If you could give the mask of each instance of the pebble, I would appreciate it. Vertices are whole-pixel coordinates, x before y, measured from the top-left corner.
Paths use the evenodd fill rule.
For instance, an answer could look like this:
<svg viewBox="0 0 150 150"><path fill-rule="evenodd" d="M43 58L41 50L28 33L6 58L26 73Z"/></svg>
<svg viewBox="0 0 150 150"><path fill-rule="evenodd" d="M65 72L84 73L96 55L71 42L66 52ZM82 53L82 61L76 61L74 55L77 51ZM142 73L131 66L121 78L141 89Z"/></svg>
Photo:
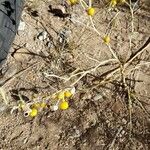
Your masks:
<svg viewBox="0 0 150 150"><path fill-rule="evenodd" d="M92 98L94 99L92 100L96 101L102 99L104 97L100 94L98 94Z"/></svg>
<svg viewBox="0 0 150 150"><path fill-rule="evenodd" d="M58 106L56 105L52 106L49 108L53 111L54 111L58 110Z"/></svg>
<svg viewBox="0 0 150 150"><path fill-rule="evenodd" d="M46 43L46 45L48 48L52 48L53 46L52 42L50 41Z"/></svg>
<svg viewBox="0 0 150 150"><path fill-rule="evenodd" d="M18 29L20 31L24 31L25 30L25 26L26 26L25 22L21 21L20 21Z"/></svg>
<svg viewBox="0 0 150 150"><path fill-rule="evenodd" d="M47 37L47 32L45 31L41 32L37 35L37 38L41 41L45 40Z"/></svg>
<svg viewBox="0 0 150 150"><path fill-rule="evenodd" d="M127 124L127 120L123 118L122 120L123 124Z"/></svg>
<svg viewBox="0 0 150 150"><path fill-rule="evenodd" d="M59 37L59 42L62 43L64 42L64 40L68 42L69 42L69 38L71 35L71 31L69 29L65 28L61 31L60 30Z"/></svg>

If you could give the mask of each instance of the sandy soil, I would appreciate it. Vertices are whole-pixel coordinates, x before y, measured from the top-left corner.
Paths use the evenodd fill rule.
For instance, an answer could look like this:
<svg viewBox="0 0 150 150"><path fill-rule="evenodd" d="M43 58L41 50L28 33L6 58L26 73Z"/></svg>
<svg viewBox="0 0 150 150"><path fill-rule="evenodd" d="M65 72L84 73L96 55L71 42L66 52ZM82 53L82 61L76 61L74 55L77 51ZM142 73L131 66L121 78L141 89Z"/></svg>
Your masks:
<svg viewBox="0 0 150 150"><path fill-rule="evenodd" d="M21 21L25 23L25 29L19 30L3 70L4 72L1 83L5 82L2 88L8 101L7 106L1 97L0 117L0 149L3 150L91 150L150 150L150 54L150 44L143 48L144 49L130 64L122 74L121 69L108 80L105 81L111 70L119 67L118 63L113 62L102 65L95 70L90 71L76 83L75 83L80 76L76 76L67 82L58 78L45 76L45 74L54 74L67 79L76 70L77 72L90 70L101 62L110 59L114 59L106 44L100 38L105 36L107 27L113 17L118 12L115 10L108 12L109 7L100 1L95 1L93 5L96 9L96 13L93 19L96 27L100 34L100 36L95 32L87 15L80 5L71 7L65 3L64 7L60 1L50 1L52 0L38 1L34 0L33 2L26 2ZM147 4L140 2L134 14L134 33L132 33L132 38L131 49L129 43L129 36L131 36L131 17L129 8L125 5L118 6L119 11L118 15L113 23L111 34L111 47L123 65L138 52L148 39L150 34L150 10ZM15 111L11 114L11 110L17 105L18 95L22 95L23 99L28 103L32 102L34 96L42 100L43 96L47 96L66 88L73 84L76 89L76 93L69 101L69 109L64 110L51 111L50 107L51 99L48 99L48 107L44 109L34 118L24 116L22 111ZM56 12L50 11L49 5L69 15L56 15Z"/></svg>

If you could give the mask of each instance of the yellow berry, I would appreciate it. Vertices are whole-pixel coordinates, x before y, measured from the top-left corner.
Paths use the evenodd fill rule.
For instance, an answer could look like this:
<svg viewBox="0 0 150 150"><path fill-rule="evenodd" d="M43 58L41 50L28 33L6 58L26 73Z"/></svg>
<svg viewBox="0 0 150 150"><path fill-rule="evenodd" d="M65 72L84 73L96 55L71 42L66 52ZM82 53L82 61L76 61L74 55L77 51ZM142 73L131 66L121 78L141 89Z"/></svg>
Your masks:
<svg viewBox="0 0 150 150"><path fill-rule="evenodd" d="M37 116L38 112L36 108L32 108L30 114L29 115L30 117L34 117Z"/></svg>
<svg viewBox="0 0 150 150"><path fill-rule="evenodd" d="M66 91L64 94L65 97L68 98L72 96L72 93L70 91Z"/></svg>
<svg viewBox="0 0 150 150"><path fill-rule="evenodd" d="M63 110L64 110L68 109L69 105L68 102L64 101L60 104L59 108Z"/></svg>
<svg viewBox="0 0 150 150"><path fill-rule="evenodd" d="M58 92L57 98L60 100L64 99L64 92L60 92L59 94Z"/></svg>
<svg viewBox="0 0 150 150"><path fill-rule="evenodd" d="M47 106L46 103L43 102L39 105L43 108L45 108Z"/></svg>
<svg viewBox="0 0 150 150"><path fill-rule="evenodd" d="M107 34L103 39L103 40L105 44L109 44L110 42L110 38Z"/></svg>
<svg viewBox="0 0 150 150"><path fill-rule="evenodd" d="M69 0L69 1L71 5L75 5L78 1L79 0Z"/></svg>
<svg viewBox="0 0 150 150"><path fill-rule="evenodd" d="M117 4L117 0L111 0L111 4L110 2L111 6L111 7L115 7Z"/></svg>
<svg viewBox="0 0 150 150"><path fill-rule="evenodd" d="M93 7L89 7L91 8L88 8L87 13L89 16L93 16L95 13L95 9Z"/></svg>

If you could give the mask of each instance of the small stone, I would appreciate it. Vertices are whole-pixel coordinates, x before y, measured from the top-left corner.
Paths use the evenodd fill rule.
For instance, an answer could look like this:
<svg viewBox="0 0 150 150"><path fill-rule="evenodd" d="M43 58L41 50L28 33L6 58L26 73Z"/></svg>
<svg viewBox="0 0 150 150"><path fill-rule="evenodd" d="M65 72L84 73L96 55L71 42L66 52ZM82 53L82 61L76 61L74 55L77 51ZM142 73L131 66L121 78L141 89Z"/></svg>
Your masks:
<svg viewBox="0 0 150 150"><path fill-rule="evenodd" d="M18 29L20 31L24 31L25 30L25 26L26 26L25 22L21 21L20 21Z"/></svg>
<svg viewBox="0 0 150 150"><path fill-rule="evenodd" d="M47 32L45 31L44 30L43 35L44 41L47 37Z"/></svg>
<svg viewBox="0 0 150 150"><path fill-rule="evenodd" d="M7 106L3 104L0 104L0 113L5 111L7 108Z"/></svg>
<svg viewBox="0 0 150 150"><path fill-rule="evenodd" d="M79 130L75 130L76 134L75 137L80 137L81 134Z"/></svg>
<svg viewBox="0 0 150 150"><path fill-rule="evenodd" d="M123 118L122 120L123 124L127 124L127 120Z"/></svg>
<svg viewBox="0 0 150 150"><path fill-rule="evenodd" d="M53 111L54 111L58 110L58 106L56 105L52 106L49 108Z"/></svg>
<svg viewBox="0 0 150 150"><path fill-rule="evenodd" d="M42 41L46 39L47 37L47 32L45 31L41 32L40 32L37 37L40 41Z"/></svg>
<svg viewBox="0 0 150 150"><path fill-rule="evenodd" d="M53 46L51 42L50 41L46 43L46 45L48 48L52 48L52 46Z"/></svg>
<svg viewBox="0 0 150 150"><path fill-rule="evenodd" d="M123 135L127 132L125 130L122 130L121 134Z"/></svg>
<svg viewBox="0 0 150 150"><path fill-rule="evenodd" d="M98 94L92 98L94 99L92 100L96 101L102 99L104 97L100 94Z"/></svg>

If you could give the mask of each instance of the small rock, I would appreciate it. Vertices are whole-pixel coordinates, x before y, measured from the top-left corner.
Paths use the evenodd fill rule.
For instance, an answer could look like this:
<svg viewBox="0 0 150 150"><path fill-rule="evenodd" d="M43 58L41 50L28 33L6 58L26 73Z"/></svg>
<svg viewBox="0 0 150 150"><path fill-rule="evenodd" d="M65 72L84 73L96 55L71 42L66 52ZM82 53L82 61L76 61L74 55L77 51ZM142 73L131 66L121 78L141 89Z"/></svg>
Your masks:
<svg viewBox="0 0 150 150"><path fill-rule="evenodd" d="M2 103L1 105L0 103L0 113L5 111L7 108L7 106Z"/></svg>
<svg viewBox="0 0 150 150"><path fill-rule="evenodd" d="M94 99L92 100L96 101L102 99L104 97L100 94L98 94L92 98Z"/></svg>
<svg viewBox="0 0 150 150"><path fill-rule="evenodd" d="M52 48L53 45L52 42L51 43L50 41L46 43L46 45L48 48Z"/></svg>
<svg viewBox="0 0 150 150"><path fill-rule="evenodd" d="M65 28L59 32L59 39L58 39L60 43L63 43L65 41L69 42L69 38L71 35L71 31L69 29Z"/></svg>
<svg viewBox="0 0 150 150"><path fill-rule="evenodd" d="M52 106L49 108L53 111L54 111L58 110L58 106L56 105Z"/></svg>
<svg viewBox="0 0 150 150"><path fill-rule="evenodd" d="M79 130L75 130L76 134L75 137L80 137L81 134Z"/></svg>
<svg viewBox="0 0 150 150"><path fill-rule="evenodd" d="M25 26L26 26L25 22L21 21L20 21L18 29L20 31L24 31L25 30Z"/></svg>
<svg viewBox="0 0 150 150"><path fill-rule="evenodd" d="M127 120L123 118L122 120L123 124L127 124Z"/></svg>
<svg viewBox="0 0 150 150"><path fill-rule="evenodd" d="M47 37L47 32L45 31L41 32L40 32L37 37L40 41L42 41L46 39Z"/></svg>

